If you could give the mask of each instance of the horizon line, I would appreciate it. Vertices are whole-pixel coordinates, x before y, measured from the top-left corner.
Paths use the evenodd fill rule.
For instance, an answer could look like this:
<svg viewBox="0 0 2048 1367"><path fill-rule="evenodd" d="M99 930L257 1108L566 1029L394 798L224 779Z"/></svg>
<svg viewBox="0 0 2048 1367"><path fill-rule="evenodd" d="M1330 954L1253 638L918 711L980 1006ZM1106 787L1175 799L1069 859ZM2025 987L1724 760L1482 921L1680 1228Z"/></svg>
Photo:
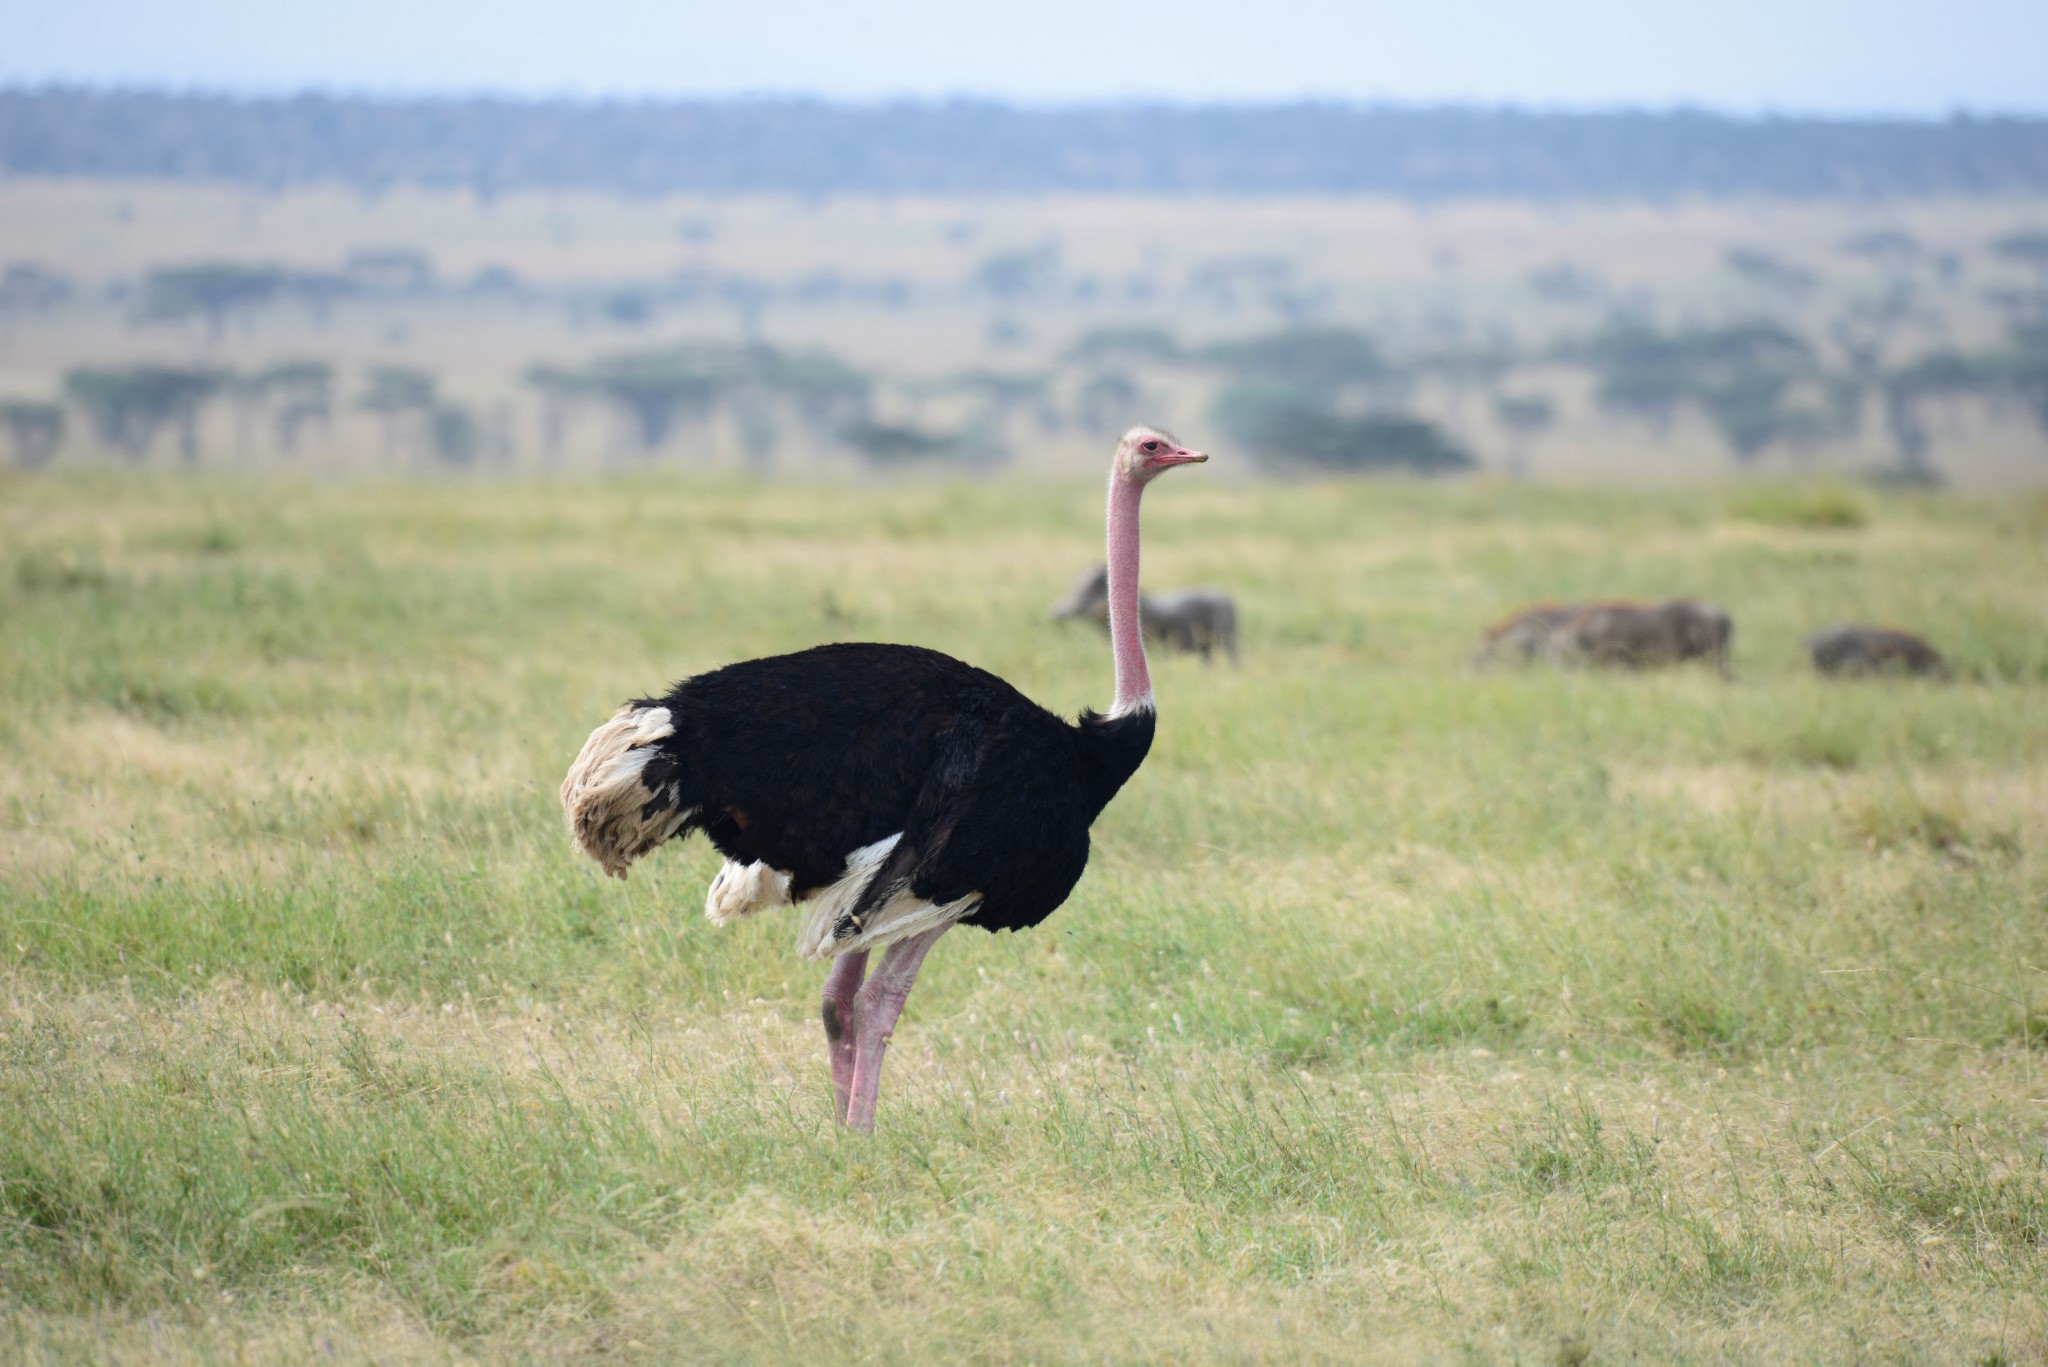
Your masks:
<svg viewBox="0 0 2048 1367"><path fill-rule="evenodd" d="M308 100L414 106L476 103L587 108L717 106L808 106L852 112L916 109L976 108L1026 114L1056 114L1115 110L1157 113L1269 113L1308 109L1359 114L1461 113L1559 119L1636 118L1696 118L1734 123L1885 124L1932 126L1960 123L2048 123L2048 109L1974 108L1960 102L1944 112L1803 110L1769 106L1747 109L1687 99L1657 102L1581 104L1472 96L1434 98L1316 94L1195 100L1112 98L1037 98L969 91L855 95L772 89L697 93L652 90L593 92L570 86L549 92L503 87L374 87L319 83L271 86L6 76L0 76L0 97L27 95L138 96L251 104Z"/></svg>

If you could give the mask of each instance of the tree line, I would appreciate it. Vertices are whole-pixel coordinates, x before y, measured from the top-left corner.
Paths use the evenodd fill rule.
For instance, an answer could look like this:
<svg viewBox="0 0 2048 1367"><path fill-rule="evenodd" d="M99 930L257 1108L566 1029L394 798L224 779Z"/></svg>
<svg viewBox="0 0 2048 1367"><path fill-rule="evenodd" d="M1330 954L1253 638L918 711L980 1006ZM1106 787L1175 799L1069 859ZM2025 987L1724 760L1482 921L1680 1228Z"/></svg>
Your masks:
<svg viewBox="0 0 2048 1367"><path fill-rule="evenodd" d="M520 379L538 407L544 454L559 456L574 428L595 413L609 420L613 448L652 458L685 434L723 424L751 469L766 470L793 434L811 450L844 449L878 468L928 463L972 471L1002 463L1014 424L1105 431L1125 425L1154 404L1162 375L1203 376L1210 394L1207 417L1220 435L1275 472L1448 474L1476 467L1474 454L1444 426L1416 413L1417 389L1434 384L1461 410L1469 394L1484 396L1516 470L1557 419L1555 400L1528 385L1525 372L1566 365L1588 373L1597 410L1662 433L1684 414L1703 420L1741 464L1780 448L1794 453L1855 435L1876 412L1894 449L1893 479L1938 484L1929 413L1945 401L1972 400L2048 429L2048 317L2014 317L2002 341L1972 349L1943 346L1887 362L1881 335L1826 352L1813 340L1770 318L1664 328L1622 321L1544 347L1520 350L1498 343L1454 343L1394 357L1369 334L1342 326L1299 325L1187 347L1165 329L1143 326L1100 327L1079 337L1048 371L971 370L887 386L876 376L825 350L792 351L762 343L689 343L616 351L579 364L534 363ZM183 461L199 460L201 418L218 403L234 410L238 449L265 430L275 451L290 456L345 408L377 419L387 456L410 452L456 468L511 451L508 430L442 391L433 372L407 365L370 365L347 397L334 365L298 358L240 372L214 365L130 364L73 367L55 397L0 401L0 422L18 466L36 468L57 455L77 415L100 446L136 463L146 459L169 437Z"/></svg>
<svg viewBox="0 0 2048 1367"><path fill-rule="evenodd" d="M2048 118L1954 116L1943 120L1740 117L1695 110L1556 112L1500 107L1304 103L1258 106L1127 105L1029 109L972 100L862 104L767 98L692 101L370 97L314 93L265 97L62 86L0 88L0 171L11 175L192 180L268 188L341 183L373 194L398 185L463 188L484 197L527 189L587 189L642 195L682 192L832 194L963 193L1373 194L1425 199L1468 196L1646 198L1748 195L1852 199L2037 193L2048 189Z"/></svg>

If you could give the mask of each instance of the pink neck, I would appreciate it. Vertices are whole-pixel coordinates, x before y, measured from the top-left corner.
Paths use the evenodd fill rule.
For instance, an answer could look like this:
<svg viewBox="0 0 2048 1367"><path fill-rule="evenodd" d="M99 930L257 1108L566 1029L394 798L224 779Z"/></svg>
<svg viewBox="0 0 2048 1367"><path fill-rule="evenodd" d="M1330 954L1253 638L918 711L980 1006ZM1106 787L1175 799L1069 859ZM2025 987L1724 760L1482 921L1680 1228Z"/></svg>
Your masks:
<svg viewBox="0 0 2048 1367"><path fill-rule="evenodd" d="M1109 715L1118 716L1155 706L1142 639L1139 609L1139 505L1143 487L1113 472L1110 478L1107 525L1107 601L1115 674L1115 700Z"/></svg>

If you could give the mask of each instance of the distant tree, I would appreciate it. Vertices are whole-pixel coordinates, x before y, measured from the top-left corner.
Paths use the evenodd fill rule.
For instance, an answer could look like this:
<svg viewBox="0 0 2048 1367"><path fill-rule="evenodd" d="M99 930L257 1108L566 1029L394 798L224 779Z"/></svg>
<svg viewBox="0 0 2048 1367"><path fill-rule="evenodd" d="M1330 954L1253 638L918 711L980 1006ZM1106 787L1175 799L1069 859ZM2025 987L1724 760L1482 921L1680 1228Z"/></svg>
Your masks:
<svg viewBox="0 0 2048 1367"><path fill-rule="evenodd" d="M732 308L743 335L750 339L758 339L761 335L767 306L773 295L772 289L765 283L745 277L734 276L720 281L716 291L719 298Z"/></svg>
<svg viewBox="0 0 2048 1367"><path fill-rule="evenodd" d="M1694 394L1705 414L1740 461L1749 462L1774 443L1788 436L1783 402L1792 377L1782 372L1760 369L1743 369L1712 381L1697 384Z"/></svg>
<svg viewBox="0 0 2048 1367"><path fill-rule="evenodd" d="M1824 415L1811 407L1789 403L1795 384L1816 375L1815 357L1810 345L1791 331L1768 321L1695 331L1684 339L1693 397L1740 461L1753 460L1771 445L1783 442L1802 444L1823 436L1829 426Z"/></svg>
<svg viewBox="0 0 2048 1367"><path fill-rule="evenodd" d="M569 414L588 401L607 404L625 416L637 446L650 452L665 442L680 423L708 421L723 407L730 414L744 454L757 469L765 467L779 443L783 418L790 415L822 440L835 440L843 427L867 418L873 390L871 377L824 351L786 352L762 343L733 346L699 344L613 354L584 367L531 366L524 382L541 396L546 449L556 452Z"/></svg>
<svg viewBox="0 0 2048 1367"><path fill-rule="evenodd" d="M31 261L16 261L8 264L0 274L0 311L43 312L55 307L69 299L75 291L74 281L41 262Z"/></svg>
<svg viewBox="0 0 2048 1367"><path fill-rule="evenodd" d="M2048 322L2017 326L2012 330L2008 350L1996 361L2003 387L2020 400L2044 432L2048 435Z"/></svg>
<svg viewBox="0 0 2048 1367"><path fill-rule="evenodd" d="M1754 248L1736 247L1725 251L1723 259L1728 269L1746 282L1768 293L1788 299L1795 299L1810 294L1819 283L1819 276L1810 269L1787 261L1771 253Z"/></svg>
<svg viewBox="0 0 2048 1367"><path fill-rule="evenodd" d="M1356 386L1384 392L1400 376L1370 337L1350 329L1325 327L1296 329L1249 338L1215 343L1202 353L1203 360L1238 381L1255 381L1294 388L1329 400Z"/></svg>
<svg viewBox="0 0 2048 1367"><path fill-rule="evenodd" d="M323 326L329 321L335 304L357 293L357 287L344 275L338 272L311 270L287 270L282 276L279 288L283 295L304 305L308 310L316 326Z"/></svg>
<svg viewBox="0 0 2048 1367"><path fill-rule="evenodd" d="M1843 411L1842 397L1829 387L1811 345L1774 321L1753 321L1716 328L1694 328L1666 335L1643 325L1612 329L1593 340L1581 353L1597 373L1596 399L1606 410L1646 418L1662 429L1683 403L1695 404L1740 460L1748 462L1776 443L1805 444L1829 433L1839 424ZM1827 402L1818 405L1810 397L1819 390Z"/></svg>
<svg viewBox="0 0 2048 1367"><path fill-rule="evenodd" d="M1126 325L1093 329L1078 339L1066 352L1067 359L1082 365L1145 363L1172 364L1185 358L1177 340L1167 331L1159 327Z"/></svg>
<svg viewBox="0 0 2048 1367"><path fill-rule="evenodd" d="M377 414L381 420L384 449L388 455L400 447L402 433L408 428L415 428L429 419L439 406L438 383L433 373L417 367L386 365L370 367L364 390L355 401L357 408Z"/></svg>
<svg viewBox="0 0 2048 1367"><path fill-rule="evenodd" d="M219 340L231 315L242 314L277 297L286 280L285 273L274 265L218 261L152 269L145 274L136 315L147 321L181 321L194 317L203 319L209 340Z"/></svg>
<svg viewBox="0 0 2048 1367"><path fill-rule="evenodd" d="M180 454L189 464L198 458L197 421L205 404L224 389L231 377L228 371L208 367L181 367L147 364L122 367L80 367L66 373L64 391L86 414L100 440L136 460L144 458L165 426L176 426Z"/></svg>
<svg viewBox="0 0 2048 1367"><path fill-rule="evenodd" d="M782 430L771 395L757 385L742 385L734 388L726 397L727 408L731 415L734 433L747 467L756 475L768 472L781 445Z"/></svg>
<svg viewBox="0 0 2048 1367"><path fill-rule="evenodd" d="M716 399L730 415L732 429L749 470L765 474L782 444L784 407L795 408L801 421L823 440L830 440L839 422L866 414L867 379L831 358L814 353L795 358L764 344L757 343L730 349L699 348L700 366L716 379Z"/></svg>
<svg viewBox="0 0 2048 1367"><path fill-rule="evenodd" d="M1094 375L1085 382L1077 395L1076 412L1080 424L1090 432L1105 435L1121 432L1141 420L1136 413L1141 390L1128 375L1112 372Z"/></svg>
<svg viewBox="0 0 2048 1367"><path fill-rule="evenodd" d="M1476 389L1489 395L1514 368L1520 358L1512 347L1504 342L1449 345L1422 356L1415 364L1418 371L1439 378L1450 391L1455 419L1462 416L1468 395Z"/></svg>
<svg viewBox="0 0 2048 1367"><path fill-rule="evenodd" d="M1854 300L1829 325L1829 334L1848 364L1850 373L1859 384L1872 383L1882 368L1886 352L1897 333L1914 316L1916 287L1909 279L1894 280L1878 297Z"/></svg>
<svg viewBox="0 0 2048 1367"><path fill-rule="evenodd" d="M51 460L61 445L66 430L66 416L62 405L52 402L14 399L0 402L0 427L5 427L10 440L15 464L25 469L39 468Z"/></svg>
<svg viewBox="0 0 2048 1367"><path fill-rule="evenodd" d="M1006 424L1023 408L1043 408L1048 398L1050 383L1047 375L1003 373L983 369L960 372L945 382L945 387L970 396L978 406L977 423L999 428Z"/></svg>
<svg viewBox="0 0 2048 1367"><path fill-rule="evenodd" d="M483 446L483 430L468 406L442 399L431 409L429 430L434 454L442 463L453 466L467 466L475 461Z"/></svg>
<svg viewBox="0 0 2048 1367"><path fill-rule="evenodd" d="M731 372L721 355L686 347L659 351L618 354L598 360L584 373L588 393L619 408L628 418L640 449L650 452L663 445L680 421L703 421L715 411Z"/></svg>
<svg viewBox="0 0 2048 1367"><path fill-rule="evenodd" d="M1277 469L1329 473L1364 473L1379 470L1433 475L1459 472L1473 467L1473 458L1433 424L1404 414L1345 415L1327 406L1311 393L1283 385L1235 385L1223 389L1212 408L1212 417L1223 434L1244 446L1261 462Z"/></svg>
<svg viewBox="0 0 2048 1367"><path fill-rule="evenodd" d="M1994 255L2032 270L2038 274L2044 287L2048 287L2048 230L2033 229L2017 231L2000 237L1991 244L1991 250Z"/></svg>
<svg viewBox="0 0 2048 1367"><path fill-rule="evenodd" d="M1932 443L1923 406L1929 400L1983 395L1995 391L2000 378L1996 362L1947 348L1922 354L1911 362L1885 374L1881 385L1887 426L1897 449L1898 461L1893 477L1900 482L1922 486L1941 482L1930 461Z"/></svg>
<svg viewBox="0 0 2048 1367"><path fill-rule="evenodd" d="M1518 479L1526 474L1529 449L1536 439L1549 430L1555 421L1555 405L1549 397L1538 395L1501 395L1494 400L1495 417L1509 433L1511 438L1508 465L1509 473Z"/></svg>
<svg viewBox="0 0 2048 1367"><path fill-rule="evenodd" d="M1688 392L1689 377L1684 344L1646 325L1615 326L1594 339L1585 353L1598 378L1594 399L1606 412L1645 420L1661 432L1667 429Z"/></svg>
<svg viewBox="0 0 2048 1367"><path fill-rule="evenodd" d="M641 286L626 286L608 292L599 302L598 311L605 320L622 327L637 328L646 326L655 318L656 303L653 291Z"/></svg>
<svg viewBox="0 0 2048 1367"><path fill-rule="evenodd" d="M997 299L1014 302L1051 293L1057 283L1060 253L1056 244L1046 243L1033 248L1008 250L988 257L974 271L970 282L975 288Z"/></svg>
<svg viewBox="0 0 2048 1367"><path fill-rule="evenodd" d="M1275 302L1287 297L1292 288L1296 267L1294 262L1285 257L1265 254L1240 254L1209 258L1195 263L1188 272L1186 289L1197 299L1224 311L1235 309L1249 297Z"/></svg>
<svg viewBox="0 0 2048 1367"><path fill-rule="evenodd" d="M580 402L590 397L591 389L588 379L581 371L537 362L527 369L522 378L525 385L536 392L541 404L542 446L544 453L551 459L560 454L569 421Z"/></svg>
<svg viewBox="0 0 2048 1367"><path fill-rule="evenodd" d="M475 296L513 299L524 298L529 292L527 284L517 272L503 265L493 264L480 267L463 287L465 292Z"/></svg>
<svg viewBox="0 0 2048 1367"><path fill-rule="evenodd" d="M822 351L787 353L768 348L755 348L750 354L750 364L763 383L793 407L801 421L817 435L837 431L842 425L864 419L869 413L874 388L871 376L837 357Z"/></svg>
<svg viewBox="0 0 2048 1367"><path fill-rule="evenodd" d="M418 249L399 247L360 249L349 256L342 269L342 276L352 287L367 294L387 296L412 296L430 292L438 282L430 256Z"/></svg>
<svg viewBox="0 0 2048 1367"><path fill-rule="evenodd" d="M1011 349L1023 346L1030 340L1030 331L1015 317L996 317L988 322L984 334L987 345L993 349Z"/></svg>
<svg viewBox="0 0 2048 1367"><path fill-rule="evenodd" d="M279 362L244 377L237 386L250 403L268 409L276 448L286 455L298 455L304 429L310 424L331 422L335 376L332 364L314 360L290 360Z"/></svg>
<svg viewBox="0 0 2048 1367"><path fill-rule="evenodd" d="M933 461L960 462L969 455L968 449L959 437L935 433L911 424L881 422L869 420L849 423L840 433L840 440L874 464L886 467Z"/></svg>
<svg viewBox="0 0 2048 1367"><path fill-rule="evenodd" d="M1526 279L1531 294L1547 302L1563 304L1596 304L1605 294L1604 284L1598 276L1570 261L1563 261L1531 272Z"/></svg>
<svg viewBox="0 0 2048 1367"><path fill-rule="evenodd" d="M1899 271L1915 263L1924 255L1925 249L1916 237L1900 229L1886 228L1859 232L1844 239L1837 248L1842 254L1868 261L1884 269Z"/></svg>

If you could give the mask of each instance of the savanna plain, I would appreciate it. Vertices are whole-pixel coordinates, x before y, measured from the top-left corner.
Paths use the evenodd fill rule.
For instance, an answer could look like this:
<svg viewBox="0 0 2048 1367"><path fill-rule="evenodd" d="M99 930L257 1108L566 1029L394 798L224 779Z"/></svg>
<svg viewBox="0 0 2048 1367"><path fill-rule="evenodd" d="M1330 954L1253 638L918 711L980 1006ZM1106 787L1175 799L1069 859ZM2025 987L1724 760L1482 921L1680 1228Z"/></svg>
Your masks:
<svg viewBox="0 0 2048 1367"><path fill-rule="evenodd" d="M18 1362L383 1362L2033 1362L2048 1344L2048 498L1778 487L1589 492L1494 483L1245 485L1221 458L1147 500L1147 587L1218 583L1240 597L1243 664L1154 661L1163 720L1153 757L1097 825L1094 861L1071 901L1035 933L946 937L897 1034L873 1137L834 1129L812 967L795 959L788 913L713 932L698 911L717 859L697 840L609 882L570 848L553 791L586 731L624 699L725 661L836 639L918 641L995 670L1064 713L1109 697L1108 649L1091 627L1047 621L1046 607L1100 552L1095 483L774 485L668 473L586 480L335 481L84 469L0 476L0 1356ZM1525 600L1618 594L1710 597L1737 619L1731 675L1471 668L1481 626ZM1920 628L1950 656L1953 681L1826 682L1810 674L1800 637L1842 618Z"/></svg>

